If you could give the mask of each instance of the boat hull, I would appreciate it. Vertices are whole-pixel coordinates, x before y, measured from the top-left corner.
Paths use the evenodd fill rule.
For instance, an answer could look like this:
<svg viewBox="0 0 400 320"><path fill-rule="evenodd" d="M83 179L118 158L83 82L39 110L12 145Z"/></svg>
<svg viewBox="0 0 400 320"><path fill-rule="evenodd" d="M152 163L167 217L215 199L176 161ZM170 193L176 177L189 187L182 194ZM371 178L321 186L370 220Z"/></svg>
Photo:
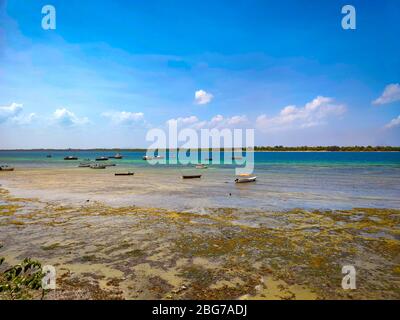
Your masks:
<svg viewBox="0 0 400 320"><path fill-rule="evenodd" d="M247 178L239 178L235 179L235 183L246 183L255 182L257 177L249 177Z"/></svg>
<svg viewBox="0 0 400 320"><path fill-rule="evenodd" d="M184 179L192 179L201 178L201 175L185 175L181 177Z"/></svg>

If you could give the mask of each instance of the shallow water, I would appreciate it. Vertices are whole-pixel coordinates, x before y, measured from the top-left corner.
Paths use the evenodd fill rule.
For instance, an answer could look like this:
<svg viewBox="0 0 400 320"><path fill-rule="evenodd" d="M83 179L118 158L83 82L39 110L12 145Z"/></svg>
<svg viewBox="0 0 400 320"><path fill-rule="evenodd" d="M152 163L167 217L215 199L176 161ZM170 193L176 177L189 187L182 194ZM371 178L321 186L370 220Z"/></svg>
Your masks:
<svg viewBox="0 0 400 320"><path fill-rule="evenodd" d="M113 204L130 204L184 210L207 210L207 208L222 207L254 208L266 210L286 210L294 208L319 209L345 209L357 207L400 208L400 153L394 152L387 153L381 152L259 152L255 153L255 173L258 177L256 183L236 185L234 179L236 165L226 163L231 161L231 155L221 156L221 161L216 164L211 164L208 169L197 170L190 166L166 165L151 165L142 160L143 152L121 152L125 158L121 160L111 160L118 165L100 172L96 170L76 168L79 161L63 161L64 156L73 154L82 159L113 155L115 152L104 152L81 151L77 152L21 151L0 151L0 163L7 163L16 167L16 173L0 174L0 183L19 189L40 190L48 185L48 195L64 193L70 198L74 195L84 197L88 195L97 196ZM182 173L202 173L202 178L198 180L181 180ZM135 177L113 177L114 171L135 171ZM20 170L24 171L24 176L17 176ZM59 174L50 168L63 171ZM50 152L53 158L45 158Z"/></svg>

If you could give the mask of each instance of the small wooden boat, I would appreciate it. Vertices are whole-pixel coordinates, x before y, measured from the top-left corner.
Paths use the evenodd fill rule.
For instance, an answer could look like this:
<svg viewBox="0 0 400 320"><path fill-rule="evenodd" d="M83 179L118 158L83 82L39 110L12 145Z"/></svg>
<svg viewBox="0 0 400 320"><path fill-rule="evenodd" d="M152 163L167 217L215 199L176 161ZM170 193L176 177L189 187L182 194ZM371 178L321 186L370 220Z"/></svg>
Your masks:
<svg viewBox="0 0 400 320"><path fill-rule="evenodd" d="M7 165L1 165L0 167L0 171L14 171L14 167L11 167Z"/></svg>
<svg viewBox="0 0 400 320"><path fill-rule="evenodd" d="M106 161L110 159L107 157L101 156L103 157L100 157L96 158L96 161Z"/></svg>
<svg viewBox="0 0 400 320"><path fill-rule="evenodd" d="M78 157L74 156L68 156L63 159L65 160L78 160Z"/></svg>
<svg viewBox="0 0 400 320"><path fill-rule="evenodd" d="M182 175L182 178L185 179L190 179L201 178L201 175Z"/></svg>
<svg viewBox="0 0 400 320"><path fill-rule="evenodd" d="M92 169L106 169L106 166L105 165L97 164L93 164L89 167Z"/></svg>
<svg viewBox="0 0 400 320"><path fill-rule="evenodd" d="M242 183L255 182L257 177L253 175L254 176L250 175L244 174L243 175L239 175L238 178L235 179L235 183Z"/></svg>
<svg viewBox="0 0 400 320"><path fill-rule="evenodd" d="M115 176L133 176L134 174L134 172L122 172L118 173L115 173Z"/></svg>
<svg viewBox="0 0 400 320"><path fill-rule="evenodd" d="M209 167L203 164L198 164L194 167L196 167L196 169L206 169Z"/></svg>

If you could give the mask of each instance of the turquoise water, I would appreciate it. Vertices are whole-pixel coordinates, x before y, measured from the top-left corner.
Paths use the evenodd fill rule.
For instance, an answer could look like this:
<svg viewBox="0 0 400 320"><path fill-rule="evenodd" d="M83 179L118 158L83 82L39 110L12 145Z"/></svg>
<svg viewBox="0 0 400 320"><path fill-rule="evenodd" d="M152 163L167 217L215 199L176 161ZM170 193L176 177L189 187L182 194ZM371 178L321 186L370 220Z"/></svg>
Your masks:
<svg viewBox="0 0 400 320"><path fill-rule="evenodd" d="M280 165L329 166L400 166L400 152L254 152L255 165L259 168L264 165ZM79 157L79 160L90 159L94 159L101 156L112 156L116 152L94 151L78 151L74 152L62 151L54 151L50 152L44 151L0 151L0 163L5 163L16 166L27 166L31 167L50 166L76 166L76 162L72 161L65 161L64 157L71 155ZM114 160L120 164L127 165L132 164L146 166L146 162L141 159L146 153L140 152L125 151L120 153L125 157L121 160ZM232 162L231 155L229 152L225 158L227 162ZM220 153L221 160L219 164L224 164L224 153ZM48 153L52 155L52 158L47 158ZM211 153L205 157L211 157Z"/></svg>
<svg viewBox="0 0 400 320"><path fill-rule="evenodd" d="M233 183L236 165L226 163L222 154L220 163L212 164L205 170L193 170L193 166L161 165L152 166L142 159L144 152L134 152L122 151L123 160L110 160L117 164L117 168L125 168L148 175L152 179L161 179L160 183L188 183L194 187L181 193L169 192L152 196L149 202L154 205L158 205L157 198L162 206L167 203L180 209L196 207L230 207L270 209L277 210L297 208L334 209L342 209L360 207L400 208L400 152L255 152L254 157L254 172L257 176L257 182L238 186ZM76 152L54 151L0 151L0 164L8 164L20 168L52 168L76 167L80 160L88 158L93 159L97 157L114 155L116 152L106 152L80 151ZM184 170L202 173L202 179L195 181L181 181L180 176ZM64 161L64 156L73 155L80 157L78 161ZM228 154L225 158L232 163L232 155ZM45 158L50 153L53 158Z"/></svg>

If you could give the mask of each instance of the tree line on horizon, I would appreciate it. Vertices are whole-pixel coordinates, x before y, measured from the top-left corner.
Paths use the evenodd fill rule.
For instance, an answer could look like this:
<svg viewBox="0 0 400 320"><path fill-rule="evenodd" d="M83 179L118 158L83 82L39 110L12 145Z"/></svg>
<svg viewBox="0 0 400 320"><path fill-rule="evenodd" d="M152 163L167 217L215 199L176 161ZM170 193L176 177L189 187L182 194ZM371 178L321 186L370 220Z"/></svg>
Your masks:
<svg viewBox="0 0 400 320"><path fill-rule="evenodd" d="M307 146L287 147L280 145L278 146L257 146L253 149L256 151L329 151L333 152L338 151L348 152L355 151L363 152L374 151L400 151L400 147L386 146L356 146L358 145L352 146Z"/></svg>

